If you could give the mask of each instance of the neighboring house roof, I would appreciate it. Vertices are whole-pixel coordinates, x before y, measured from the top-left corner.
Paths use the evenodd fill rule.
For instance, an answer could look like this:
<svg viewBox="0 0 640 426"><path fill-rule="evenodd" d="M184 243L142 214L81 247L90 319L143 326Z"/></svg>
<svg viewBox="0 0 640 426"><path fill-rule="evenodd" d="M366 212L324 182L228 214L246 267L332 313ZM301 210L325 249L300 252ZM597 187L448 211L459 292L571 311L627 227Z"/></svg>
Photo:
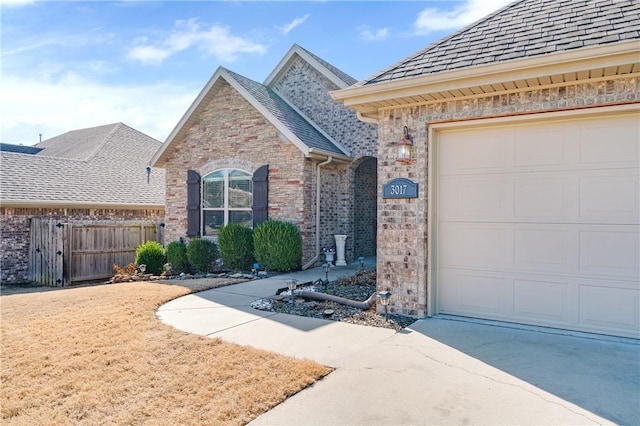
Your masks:
<svg viewBox="0 0 640 426"><path fill-rule="evenodd" d="M35 146L44 150L39 155L62 158L82 160L87 160L97 153L108 140L110 135L119 128L119 124L110 124L89 128L70 131L58 136L53 137L37 144Z"/></svg>
<svg viewBox="0 0 640 426"><path fill-rule="evenodd" d="M440 99L479 95L504 90L517 89L605 76L640 72L640 1L633 0L519 0L452 34L347 89L331 92L334 97L362 113L373 113L379 108L409 103L426 102Z"/></svg>
<svg viewBox="0 0 640 426"><path fill-rule="evenodd" d="M46 147L34 155L12 152L0 152L0 201L3 206L26 207L120 208L138 209L143 208L163 208L165 193L165 173L163 169L152 168L147 184L147 167L152 156L161 144L156 140L121 123L69 132L42 142L37 147Z"/></svg>
<svg viewBox="0 0 640 426"><path fill-rule="evenodd" d="M36 154L42 150L42 148L38 148L33 146L17 145L2 143L0 143L0 151L5 152L10 152L26 154L32 154L30 155Z"/></svg>
<svg viewBox="0 0 640 426"><path fill-rule="evenodd" d="M224 68L219 67L191 105L152 160L153 166L163 167L173 142L183 137L187 130L195 121L204 107L215 94L223 82L227 82L261 113L273 125L307 156L333 157L340 160L349 160L349 154L342 146L288 101L266 85L254 81ZM299 46L291 50L296 53L303 52ZM341 80L340 87L346 87L346 83ZM304 56L311 58L307 51ZM328 72L323 64L324 73ZM312 61L318 62L316 58Z"/></svg>

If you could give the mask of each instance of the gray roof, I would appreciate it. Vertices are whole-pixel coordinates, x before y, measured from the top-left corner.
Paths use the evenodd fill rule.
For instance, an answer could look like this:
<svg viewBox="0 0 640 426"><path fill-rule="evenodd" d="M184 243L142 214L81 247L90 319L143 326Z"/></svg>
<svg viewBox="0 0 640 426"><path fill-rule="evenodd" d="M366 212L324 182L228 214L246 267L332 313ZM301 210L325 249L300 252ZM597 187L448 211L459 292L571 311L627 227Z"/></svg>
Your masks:
<svg viewBox="0 0 640 426"><path fill-rule="evenodd" d="M341 70L312 53L307 50L296 44L297 47L304 51L320 63L335 75L348 85L353 85L358 81L352 77Z"/></svg>
<svg viewBox="0 0 640 426"><path fill-rule="evenodd" d="M164 206L165 188L165 173L163 169L153 167L148 184L146 168L151 158L162 143L121 123L69 132L38 144L47 147L35 155L7 152L0 152L0 199L6 206L15 203L28 204L34 207L50 204L75 205L81 206L91 204L155 208Z"/></svg>
<svg viewBox="0 0 640 426"><path fill-rule="evenodd" d="M109 140L109 135L118 129L119 124L109 124L90 128L70 131L61 135L48 139L37 144L35 146L43 149L40 155L63 158L83 160L87 160L97 153L105 142Z"/></svg>
<svg viewBox="0 0 640 426"><path fill-rule="evenodd" d="M32 154L30 155L36 154L42 150L42 148L38 148L33 146L17 145L12 144L0 143L0 151L6 152L10 152L26 154Z"/></svg>
<svg viewBox="0 0 640 426"><path fill-rule="evenodd" d="M357 84L361 86L499 62L538 56L559 52L565 52L585 47L598 46L633 39L640 39L640 0L519 0L456 32Z"/></svg>
<svg viewBox="0 0 640 426"><path fill-rule="evenodd" d="M263 106L306 145L310 148L322 150L327 152L342 155L346 154L334 144L331 140L312 125L309 119L305 117L294 108L274 91L268 87L231 71L225 69L227 73L245 89Z"/></svg>

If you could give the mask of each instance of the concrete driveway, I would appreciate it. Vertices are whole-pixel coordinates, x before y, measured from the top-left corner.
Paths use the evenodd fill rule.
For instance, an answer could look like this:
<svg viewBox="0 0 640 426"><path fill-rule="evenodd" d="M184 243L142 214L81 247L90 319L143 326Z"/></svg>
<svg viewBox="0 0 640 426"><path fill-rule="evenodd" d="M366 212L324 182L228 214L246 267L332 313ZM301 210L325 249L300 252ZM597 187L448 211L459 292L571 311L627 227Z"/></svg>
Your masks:
<svg viewBox="0 0 640 426"><path fill-rule="evenodd" d="M281 276L207 291L182 297L163 305L157 312L161 320L180 329L301 358L309 358L337 368L330 375L254 420L252 424L286 425L443 424L640 424L640 341L633 340L453 317L440 317L420 320L397 334L392 330L252 310L249 304L257 298L274 294L288 276ZM302 281L323 273L311 270L296 278ZM350 273L336 268L331 274Z"/></svg>

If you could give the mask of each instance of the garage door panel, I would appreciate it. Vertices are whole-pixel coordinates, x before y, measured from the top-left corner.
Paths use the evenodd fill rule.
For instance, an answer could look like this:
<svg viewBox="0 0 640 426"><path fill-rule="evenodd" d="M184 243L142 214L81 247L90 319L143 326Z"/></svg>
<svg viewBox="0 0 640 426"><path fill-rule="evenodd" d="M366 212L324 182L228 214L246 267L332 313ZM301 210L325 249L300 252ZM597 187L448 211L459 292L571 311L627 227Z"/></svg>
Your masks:
<svg viewBox="0 0 640 426"><path fill-rule="evenodd" d="M518 168L534 166L565 166L571 164L572 160L576 156L578 148L577 135L579 131L579 127L574 124L559 124L548 125L541 129L540 126L531 126L516 129L514 149L515 155L515 167Z"/></svg>
<svg viewBox="0 0 640 426"><path fill-rule="evenodd" d="M500 274L479 271L448 268L443 268L443 279L455 284L442 289L442 292L439 297L440 303L440 312L452 314L473 314L487 316L494 318L506 318L512 314L509 302L512 298L511 293L511 285L507 278Z"/></svg>
<svg viewBox="0 0 640 426"><path fill-rule="evenodd" d="M541 177L539 175L526 178L516 178L514 185L514 219L531 218L542 219L554 218L558 221L565 220L569 220L577 215L577 197L575 189L576 181L570 177L564 176L549 176Z"/></svg>
<svg viewBox="0 0 640 426"><path fill-rule="evenodd" d="M610 222L614 219L615 223L640 224L640 180L638 176L638 168L634 169L624 169L618 172L599 173L595 172L588 177L581 177L579 182L580 212L581 218L586 219L606 220Z"/></svg>
<svg viewBox="0 0 640 426"><path fill-rule="evenodd" d="M447 179L445 178L442 183L442 187L441 207L446 213L448 217L454 217L480 219L500 217L504 218L509 217L509 213L505 210L509 200L506 199L511 192L508 187L509 183L497 178L467 179Z"/></svg>
<svg viewBox="0 0 640 426"><path fill-rule="evenodd" d="M570 286L568 282L546 280L524 279L514 279L514 315L518 320L528 321L545 322L551 324L558 324L567 323L571 322L569 300Z"/></svg>
<svg viewBox="0 0 640 426"><path fill-rule="evenodd" d="M613 288L609 286L583 285L580 289L580 312L579 325L584 329L595 329L604 332L623 330L627 331L631 337L640 337L640 296L636 288Z"/></svg>
<svg viewBox="0 0 640 426"><path fill-rule="evenodd" d="M440 253L440 264L444 266L454 266L461 265L474 266L482 268L512 268L510 232L502 228L485 224L464 225L452 224L442 224L440 231L441 248Z"/></svg>
<svg viewBox="0 0 640 426"><path fill-rule="evenodd" d="M579 232L579 273L587 275L624 279L638 279L640 275L640 234L637 227L591 227L590 229Z"/></svg>
<svg viewBox="0 0 640 426"><path fill-rule="evenodd" d="M640 160L640 133L637 123L630 122L630 119L618 118L611 118L607 121L585 122L581 130L580 145L580 163L606 165L610 163L616 163L632 165L637 165Z"/></svg>
<svg viewBox="0 0 640 426"><path fill-rule="evenodd" d="M447 142L448 146L446 151L440 156L439 163L440 172L443 176L451 174L470 173L485 173L497 169L502 169L509 166L511 158L510 152L511 142L513 139L513 135L507 132L497 134L492 130L480 130L474 134L474 138L470 139L467 134L452 134L452 137Z"/></svg>
<svg viewBox="0 0 640 426"><path fill-rule="evenodd" d="M437 288L437 308L439 312L640 338L640 115L625 115L522 124L439 132L435 148L437 177L436 188L437 228L434 277Z"/></svg>
<svg viewBox="0 0 640 426"><path fill-rule="evenodd" d="M514 270L523 270L546 273L552 271L566 273L575 272L575 260L572 256L572 249L575 244L575 233L558 226L552 227L529 226L516 228L514 232Z"/></svg>

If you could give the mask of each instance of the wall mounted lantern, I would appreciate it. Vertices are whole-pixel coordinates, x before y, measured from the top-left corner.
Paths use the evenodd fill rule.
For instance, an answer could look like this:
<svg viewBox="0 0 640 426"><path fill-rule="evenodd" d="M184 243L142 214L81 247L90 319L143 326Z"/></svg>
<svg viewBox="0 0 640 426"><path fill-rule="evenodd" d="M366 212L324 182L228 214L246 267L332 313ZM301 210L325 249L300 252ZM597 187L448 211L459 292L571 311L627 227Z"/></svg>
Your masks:
<svg viewBox="0 0 640 426"><path fill-rule="evenodd" d="M403 134L400 141L395 143L397 147L397 156L396 161L400 163L407 164L411 164L411 148L413 145L413 139L409 133L408 127L404 126L403 130Z"/></svg>

